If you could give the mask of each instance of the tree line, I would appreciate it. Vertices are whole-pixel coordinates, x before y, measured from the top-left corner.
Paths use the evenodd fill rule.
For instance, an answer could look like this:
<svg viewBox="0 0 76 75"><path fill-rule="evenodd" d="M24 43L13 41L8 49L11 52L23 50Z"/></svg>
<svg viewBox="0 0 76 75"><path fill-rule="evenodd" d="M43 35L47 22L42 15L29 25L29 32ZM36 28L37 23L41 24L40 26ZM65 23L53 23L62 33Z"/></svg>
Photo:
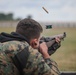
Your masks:
<svg viewBox="0 0 76 75"><path fill-rule="evenodd" d="M0 14L0 21L5 20L20 20L20 18L14 19L13 17L13 13L7 13L9 14L1 13Z"/></svg>

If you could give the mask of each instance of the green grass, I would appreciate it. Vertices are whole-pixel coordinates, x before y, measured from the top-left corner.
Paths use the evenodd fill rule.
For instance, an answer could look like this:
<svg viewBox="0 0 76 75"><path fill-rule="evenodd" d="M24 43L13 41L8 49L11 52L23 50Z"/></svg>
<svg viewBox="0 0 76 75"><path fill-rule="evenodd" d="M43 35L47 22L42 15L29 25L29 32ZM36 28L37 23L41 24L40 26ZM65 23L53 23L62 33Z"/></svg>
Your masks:
<svg viewBox="0 0 76 75"><path fill-rule="evenodd" d="M5 32L9 33L16 30L15 29L14 27L0 27L0 34L1 32Z"/></svg>
<svg viewBox="0 0 76 75"><path fill-rule="evenodd" d="M43 33L41 34L44 36L49 36L63 33L64 32L68 33L67 34L67 36L64 40L63 42L62 40L62 46L51 56L50 57L57 62L60 70L63 71L76 71L76 28L55 28L51 29L45 29ZM15 31L15 28L4 28L0 27L0 32L6 32L10 33L11 31Z"/></svg>

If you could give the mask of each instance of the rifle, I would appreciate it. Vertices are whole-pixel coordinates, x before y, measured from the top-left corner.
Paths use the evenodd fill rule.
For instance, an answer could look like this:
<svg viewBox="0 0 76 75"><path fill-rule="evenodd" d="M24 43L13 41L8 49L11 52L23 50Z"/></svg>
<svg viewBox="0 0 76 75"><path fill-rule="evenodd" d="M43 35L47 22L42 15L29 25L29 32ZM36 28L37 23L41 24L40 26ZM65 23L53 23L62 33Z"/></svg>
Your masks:
<svg viewBox="0 0 76 75"><path fill-rule="evenodd" d="M61 34L53 36L47 37L43 37L40 39L40 43L45 42L46 42L47 48L48 46L48 51L49 55L53 54L61 45L61 43L57 43L55 40L56 37L60 38L61 41L64 40L65 36L66 38L66 32L62 33L64 34Z"/></svg>

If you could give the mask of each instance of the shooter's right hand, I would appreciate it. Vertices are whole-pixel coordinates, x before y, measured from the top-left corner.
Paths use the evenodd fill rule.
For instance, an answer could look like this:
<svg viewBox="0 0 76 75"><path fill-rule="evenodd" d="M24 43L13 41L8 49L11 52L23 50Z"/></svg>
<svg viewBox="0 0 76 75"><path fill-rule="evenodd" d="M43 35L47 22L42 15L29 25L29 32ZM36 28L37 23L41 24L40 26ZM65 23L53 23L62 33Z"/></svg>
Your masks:
<svg viewBox="0 0 76 75"><path fill-rule="evenodd" d="M48 47L47 47L45 42L44 42L40 44L39 47L39 52L43 55L44 59L49 58L50 58L50 57L48 53Z"/></svg>

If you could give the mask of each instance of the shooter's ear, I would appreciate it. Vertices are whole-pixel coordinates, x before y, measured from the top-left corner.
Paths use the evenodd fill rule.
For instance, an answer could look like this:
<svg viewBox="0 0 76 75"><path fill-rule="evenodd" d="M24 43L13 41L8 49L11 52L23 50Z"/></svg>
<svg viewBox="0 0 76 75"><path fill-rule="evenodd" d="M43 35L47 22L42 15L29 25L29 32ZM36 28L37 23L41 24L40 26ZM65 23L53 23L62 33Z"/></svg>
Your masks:
<svg viewBox="0 0 76 75"><path fill-rule="evenodd" d="M37 43L38 40L36 39L32 39L34 40L31 40L30 44L33 48L37 48L38 41Z"/></svg>

